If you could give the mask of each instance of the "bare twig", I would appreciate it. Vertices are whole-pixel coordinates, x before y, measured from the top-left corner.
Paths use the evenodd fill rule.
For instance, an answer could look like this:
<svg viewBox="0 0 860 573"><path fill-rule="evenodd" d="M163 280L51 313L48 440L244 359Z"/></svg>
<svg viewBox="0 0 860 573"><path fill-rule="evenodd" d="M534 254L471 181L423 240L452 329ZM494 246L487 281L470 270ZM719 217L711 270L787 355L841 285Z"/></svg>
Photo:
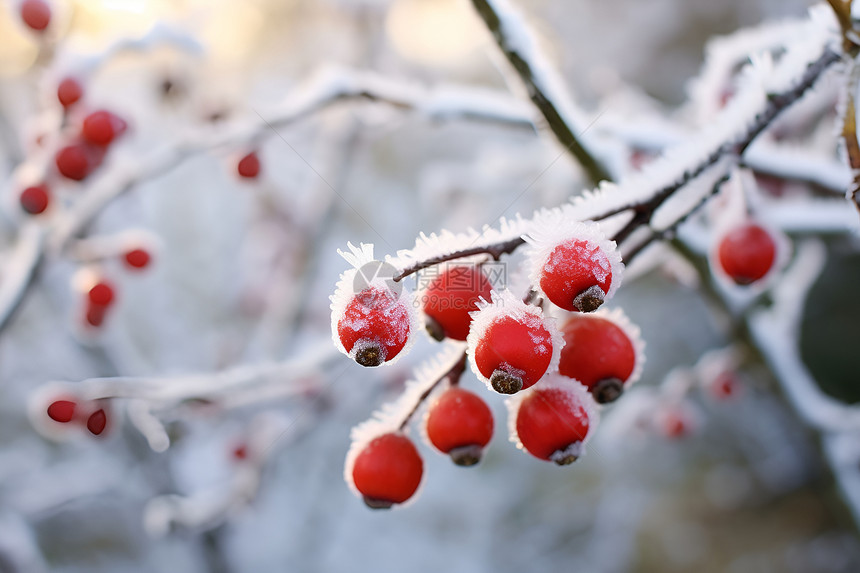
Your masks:
<svg viewBox="0 0 860 573"><path fill-rule="evenodd" d="M423 403L440 384L447 381L452 385L456 385L466 368L467 362L467 353L464 351L458 360L434 382L421 393L413 407L404 417L399 426L400 431L405 428Z"/></svg>

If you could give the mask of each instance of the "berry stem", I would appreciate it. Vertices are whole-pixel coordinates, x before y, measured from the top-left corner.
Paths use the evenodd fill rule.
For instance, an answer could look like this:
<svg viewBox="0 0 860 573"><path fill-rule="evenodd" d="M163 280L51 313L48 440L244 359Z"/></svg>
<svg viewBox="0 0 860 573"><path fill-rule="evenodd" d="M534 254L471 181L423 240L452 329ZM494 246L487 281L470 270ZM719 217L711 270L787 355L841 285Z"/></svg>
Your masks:
<svg viewBox="0 0 860 573"><path fill-rule="evenodd" d="M419 396L414 406L406 415L399 426L399 430L404 430L421 405L439 385L441 383L447 380L451 386L457 385L466 368L467 362L467 356L465 350L457 361Z"/></svg>
<svg viewBox="0 0 860 573"><path fill-rule="evenodd" d="M659 230L652 230L651 235L635 246L623 257L626 264L630 264L639 254L656 241L671 240L675 235L676 231L679 226L697 212L714 196L718 193L722 186L730 179L732 173L726 173L718 179L712 187L710 192L701 198L699 202L677 219L669 226Z"/></svg>
<svg viewBox="0 0 860 573"><path fill-rule="evenodd" d="M498 260L502 255L511 253L526 242L522 237L517 237L505 241L484 246L468 248L443 255L426 259L406 268L393 278L394 282L398 282L417 272L441 263L482 254L489 254L494 260Z"/></svg>

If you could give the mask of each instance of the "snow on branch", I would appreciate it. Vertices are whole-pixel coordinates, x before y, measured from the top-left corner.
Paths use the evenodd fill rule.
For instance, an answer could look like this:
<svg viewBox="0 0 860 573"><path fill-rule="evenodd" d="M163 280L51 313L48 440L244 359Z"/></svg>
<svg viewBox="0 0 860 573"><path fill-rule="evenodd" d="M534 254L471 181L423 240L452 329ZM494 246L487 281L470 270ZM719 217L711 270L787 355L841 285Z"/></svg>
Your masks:
<svg viewBox="0 0 860 573"><path fill-rule="evenodd" d="M794 44L776 63L768 57L755 60L743 72L741 90L709 128L669 149L663 157L646 166L642 173L617 184L604 182L597 188L558 208L562 217L572 220L606 220L628 212L634 213L612 237L619 245L640 228L650 225L657 211L668 221L658 232L673 229L710 197L717 186L715 181L742 157L755 139L785 110L804 96L828 68L840 60L840 56L829 48L831 34L826 22L819 19L812 20L820 25L812 29L804 41ZM518 218L512 220L502 219L498 231L488 226L479 233L473 230L458 234L445 231L437 235L420 235L413 249L399 251L396 257L388 257L387 261L402 271L396 281L432 265L480 254L496 257L513 252L523 243L522 237L534 220ZM679 194L677 200L672 200L680 190L710 170L716 176L698 198L691 201L687 194Z"/></svg>
<svg viewBox="0 0 860 573"><path fill-rule="evenodd" d="M164 451L171 445L162 421L180 410L195 405L213 406L222 411L282 399L289 399L315 395L320 389L314 379L322 365L338 355L327 340L288 360L239 366L219 373L156 378L148 377L118 377L94 378L76 382L49 382L31 394L30 405L31 416L36 427L44 427L45 405L60 396L72 396L81 401L128 400L128 417L155 451Z"/></svg>
<svg viewBox="0 0 860 573"><path fill-rule="evenodd" d="M541 53L534 35L523 23L523 18L507 0L472 0L473 5L495 39L498 45L527 88L528 96L544 117L550 129L564 148L576 158L594 183L613 179L606 157L602 156L595 142L583 137L589 126L583 112L574 106L561 80L547 63L545 56Z"/></svg>

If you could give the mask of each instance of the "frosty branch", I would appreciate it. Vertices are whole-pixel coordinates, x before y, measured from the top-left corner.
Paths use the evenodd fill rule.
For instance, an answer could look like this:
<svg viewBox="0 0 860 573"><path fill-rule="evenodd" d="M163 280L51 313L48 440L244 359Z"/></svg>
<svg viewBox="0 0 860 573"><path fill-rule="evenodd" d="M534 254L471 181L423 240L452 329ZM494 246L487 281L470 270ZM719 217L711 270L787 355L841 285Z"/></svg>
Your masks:
<svg viewBox="0 0 860 573"><path fill-rule="evenodd" d="M506 0L473 0L473 5L491 33L505 56L527 88L529 97L542 114L552 132L564 148L577 159L593 183L613 179L609 170L590 148L583 138L585 127L573 124L571 115L562 107L566 102L558 78L551 77L541 57L537 53L536 40Z"/></svg>

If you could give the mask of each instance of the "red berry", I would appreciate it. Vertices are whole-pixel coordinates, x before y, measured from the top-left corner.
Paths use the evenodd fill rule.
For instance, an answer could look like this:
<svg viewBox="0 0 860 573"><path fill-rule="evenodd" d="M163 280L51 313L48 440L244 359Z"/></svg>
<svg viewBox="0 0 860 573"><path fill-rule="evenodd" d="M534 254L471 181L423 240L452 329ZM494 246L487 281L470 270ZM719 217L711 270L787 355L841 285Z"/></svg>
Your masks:
<svg viewBox="0 0 860 573"><path fill-rule="evenodd" d="M107 307L113 302L114 296L114 291L112 287L109 283L102 281L94 285L88 292L88 298L90 303L95 306Z"/></svg>
<svg viewBox="0 0 860 573"><path fill-rule="evenodd" d="M85 144L75 143L62 148L58 151L55 157L56 165L60 174L69 179L80 181L87 177L95 166L93 163L91 155Z"/></svg>
<svg viewBox="0 0 860 573"><path fill-rule="evenodd" d="M505 394L512 394L535 384L548 370L562 342L553 340L553 334L543 319L540 310L524 303L506 291L500 295L493 294L493 304L486 306L474 315L474 320L468 342L476 373L496 391Z"/></svg>
<svg viewBox="0 0 860 573"><path fill-rule="evenodd" d="M342 316L337 323L337 331L339 339L347 353L362 366L378 366L396 357L407 344L411 328L410 312L405 303L389 290L372 286L362 291L349 302Z"/></svg>
<svg viewBox="0 0 860 573"><path fill-rule="evenodd" d="M25 0L21 3L20 10L21 17L25 25L35 31L41 32L47 28L50 22L51 16L51 10L49 5L43 0Z"/></svg>
<svg viewBox="0 0 860 573"><path fill-rule="evenodd" d="M85 316L85 320L90 326L98 328L103 324L107 311L108 307L94 304L87 305Z"/></svg>
<svg viewBox="0 0 860 573"><path fill-rule="evenodd" d="M58 400L53 402L48 406L47 411L48 417L57 422L62 423L69 423L74 417L76 406L76 402L69 400Z"/></svg>
<svg viewBox="0 0 860 573"><path fill-rule="evenodd" d="M403 503L414 495L420 484L423 472L423 461L411 440L400 433L388 433L374 439L368 443L355 459L351 473L352 480L356 488L362 495L366 504L373 509L388 508L394 504Z"/></svg>
<svg viewBox="0 0 860 573"><path fill-rule="evenodd" d="M257 178L260 172L260 161L256 152L250 152L239 160L237 167L238 174L242 177L251 179Z"/></svg>
<svg viewBox="0 0 860 573"><path fill-rule="evenodd" d="M562 328L565 344L561 351L559 366L560 374L577 380L586 386L599 403L607 403L616 400L622 393L624 384L633 373L636 362L636 352L632 341L622 328L606 318L580 314L572 316Z"/></svg>
<svg viewBox="0 0 860 573"><path fill-rule="evenodd" d="M94 435L100 435L105 430L107 423L107 417L104 409L99 408L88 417L86 424L87 429Z"/></svg>
<svg viewBox="0 0 860 573"><path fill-rule="evenodd" d="M769 232L762 227L755 223L746 223L731 230L721 238L718 248L718 257L720 266L733 281L740 285L748 285L764 277L773 266L776 259L776 242Z"/></svg>
<svg viewBox="0 0 860 573"><path fill-rule="evenodd" d="M724 372L716 377L710 384L710 390L715 399L726 400L736 397L740 390L739 382L734 374L730 372Z"/></svg>
<svg viewBox="0 0 860 573"><path fill-rule="evenodd" d="M492 286L489 280L478 266L456 266L445 271L431 282L426 290L423 309L427 318L428 332L439 341L446 337L458 340L465 341L468 335L471 323L470 313L478 309L477 304L481 298L489 301Z"/></svg>
<svg viewBox="0 0 860 573"><path fill-rule="evenodd" d="M232 457L238 461L242 461L246 460L248 456L248 452L246 444L240 443L235 446L232 451Z"/></svg>
<svg viewBox="0 0 860 573"><path fill-rule="evenodd" d="M24 211L30 214L34 215L43 213L47 208L49 204L49 194L47 188L43 185L29 186L21 192L20 199L21 205Z"/></svg>
<svg viewBox="0 0 860 573"><path fill-rule="evenodd" d="M64 108L68 108L80 100L83 94L83 89L81 85L75 78L67 77L59 83L57 92L58 100Z"/></svg>
<svg viewBox="0 0 860 573"><path fill-rule="evenodd" d="M613 275L610 261L607 254L593 241L573 238L563 242L553 249L543 265L540 281L540 286L543 292L552 303L566 310L589 312L595 310L601 305L611 286Z"/></svg>
<svg viewBox="0 0 860 573"><path fill-rule="evenodd" d="M125 131L127 127L126 122L111 112L104 110L100 110L91 113L84 119L81 132L82 137L87 141L95 145L104 146L109 145L114 139Z"/></svg>
<svg viewBox="0 0 860 573"><path fill-rule="evenodd" d="M690 434L692 427L690 421L686 415L679 411L669 411L663 414L661 426L663 434L667 437L673 439L680 439Z"/></svg>
<svg viewBox="0 0 860 573"><path fill-rule="evenodd" d="M137 269L142 269L148 266L151 260L151 257L148 251L142 248L136 248L125 252L124 259L128 266Z"/></svg>
<svg viewBox="0 0 860 573"><path fill-rule="evenodd" d="M480 461L483 447L487 445L492 437L494 424L492 414L488 406L478 395L456 386L452 386L439 396L429 409L426 421L427 436L432 445L442 452L448 454L457 465L468 466L476 464Z"/></svg>
<svg viewBox="0 0 860 573"><path fill-rule="evenodd" d="M583 443L589 432L591 423L590 414L586 400L592 400L587 394L577 390L572 381L560 384L536 388L529 392L514 407L516 437L524 449L537 458L553 461L560 465L570 464L582 455Z"/></svg>

